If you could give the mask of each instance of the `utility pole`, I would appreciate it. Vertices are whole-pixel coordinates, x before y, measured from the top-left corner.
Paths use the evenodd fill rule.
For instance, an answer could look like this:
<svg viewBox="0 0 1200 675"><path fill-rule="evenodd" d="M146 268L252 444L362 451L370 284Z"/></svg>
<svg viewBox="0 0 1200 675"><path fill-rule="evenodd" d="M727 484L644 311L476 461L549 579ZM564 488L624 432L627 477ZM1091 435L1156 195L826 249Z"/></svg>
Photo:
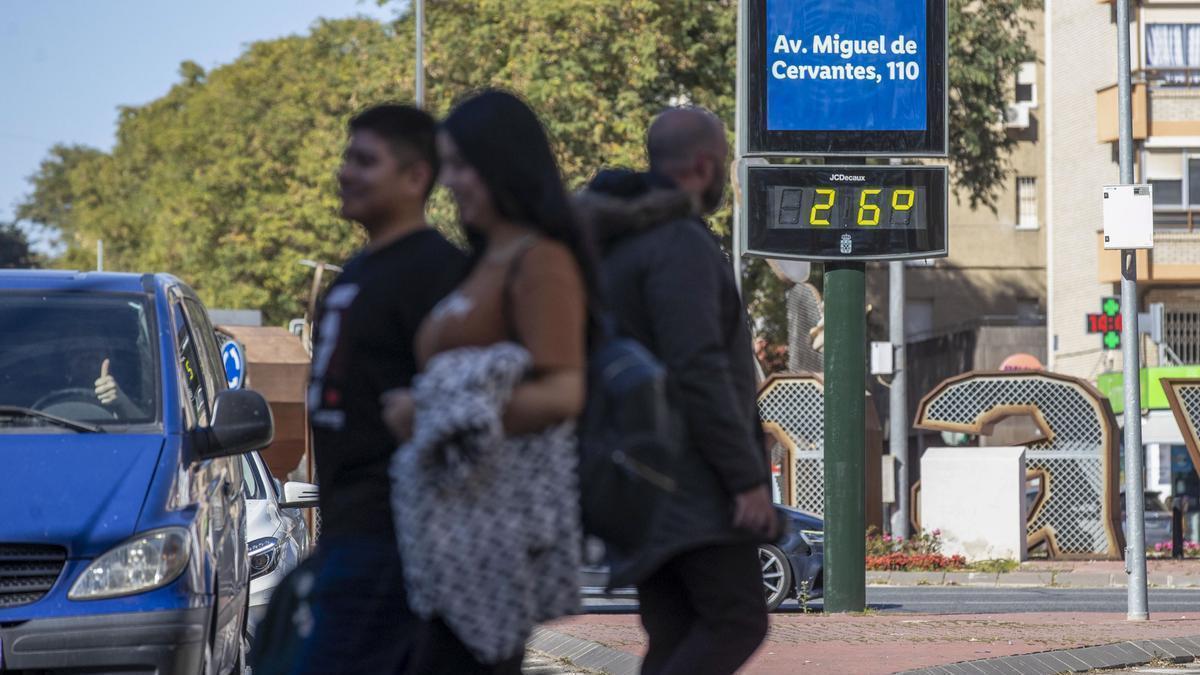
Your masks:
<svg viewBox="0 0 1200 675"><path fill-rule="evenodd" d="M104 253L103 240L97 240L96 265L96 271L104 271Z"/></svg>
<svg viewBox="0 0 1200 675"><path fill-rule="evenodd" d="M415 102L417 107L424 108L425 104L424 44L424 0L413 0L415 7L415 42L416 46L415 65Z"/></svg>
<svg viewBox="0 0 1200 675"><path fill-rule="evenodd" d="M738 7L735 42L737 50L735 89L735 135L734 170L730 173L734 184L732 225L731 234L731 253L736 287L740 297L742 288L742 253L744 249L742 239L745 227L746 185L744 167L744 158L748 148L747 135L747 71L748 65L743 57L747 29L746 2L740 0Z"/></svg>
<svg viewBox="0 0 1200 675"><path fill-rule="evenodd" d="M904 309L905 297L905 262L892 260L889 264L889 336L893 351L893 374L889 395L890 408L889 421L889 446L896 472L896 487L897 521L893 528L893 535L908 539L910 528L908 466L908 422Z"/></svg>
<svg viewBox="0 0 1200 675"><path fill-rule="evenodd" d="M1125 502L1127 543L1125 561L1128 578L1127 591L1127 620L1132 621L1146 621L1149 617L1148 609L1144 506L1144 462L1141 429L1140 372L1136 250L1125 249L1121 251L1122 278L1121 282L1122 340L1124 397ZM1124 185L1134 184L1130 63L1129 0L1116 0L1118 54L1119 150L1120 183Z"/></svg>

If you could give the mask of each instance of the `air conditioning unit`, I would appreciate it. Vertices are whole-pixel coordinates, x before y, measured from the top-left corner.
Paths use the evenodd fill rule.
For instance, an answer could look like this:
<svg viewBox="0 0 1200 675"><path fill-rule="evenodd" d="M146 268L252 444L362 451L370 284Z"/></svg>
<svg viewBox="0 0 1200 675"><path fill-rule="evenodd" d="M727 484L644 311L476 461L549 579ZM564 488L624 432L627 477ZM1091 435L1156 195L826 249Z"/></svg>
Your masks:
<svg viewBox="0 0 1200 675"><path fill-rule="evenodd" d="M1030 125L1030 107L1024 103L1015 103L1007 106L1005 114L1005 124L1007 128L1014 129L1027 129Z"/></svg>

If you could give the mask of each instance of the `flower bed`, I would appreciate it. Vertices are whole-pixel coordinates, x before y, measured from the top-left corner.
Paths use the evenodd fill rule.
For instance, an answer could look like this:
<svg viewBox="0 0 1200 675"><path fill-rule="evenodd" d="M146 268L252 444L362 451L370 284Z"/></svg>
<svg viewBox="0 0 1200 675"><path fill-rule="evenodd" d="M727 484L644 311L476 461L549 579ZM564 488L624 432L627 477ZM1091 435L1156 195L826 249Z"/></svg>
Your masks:
<svg viewBox="0 0 1200 675"><path fill-rule="evenodd" d="M1158 542L1146 552L1149 558L1172 558L1173 546L1172 542ZM1200 543L1185 541L1183 547L1183 558L1200 558Z"/></svg>
<svg viewBox="0 0 1200 675"><path fill-rule="evenodd" d="M968 563L962 555L947 556L941 553L941 533L938 529L931 532L922 532L908 539L879 534L873 527L868 529L866 545L866 569L870 571L937 571L963 569Z"/></svg>

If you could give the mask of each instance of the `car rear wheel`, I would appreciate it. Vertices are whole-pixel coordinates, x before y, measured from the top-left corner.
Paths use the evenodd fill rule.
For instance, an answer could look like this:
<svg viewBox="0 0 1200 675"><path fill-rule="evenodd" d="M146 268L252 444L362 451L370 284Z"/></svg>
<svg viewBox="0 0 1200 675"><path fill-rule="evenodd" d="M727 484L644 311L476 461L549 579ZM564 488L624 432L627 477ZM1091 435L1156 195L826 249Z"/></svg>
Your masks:
<svg viewBox="0 0 1200 675"><path fill-rule="evenodd" d="M790 564L780 549L770 545L760 545L759 550L759 556L763 579L764 592L768 611L774 611L779 607L792 591L793 583L793 576Z"/></svg>

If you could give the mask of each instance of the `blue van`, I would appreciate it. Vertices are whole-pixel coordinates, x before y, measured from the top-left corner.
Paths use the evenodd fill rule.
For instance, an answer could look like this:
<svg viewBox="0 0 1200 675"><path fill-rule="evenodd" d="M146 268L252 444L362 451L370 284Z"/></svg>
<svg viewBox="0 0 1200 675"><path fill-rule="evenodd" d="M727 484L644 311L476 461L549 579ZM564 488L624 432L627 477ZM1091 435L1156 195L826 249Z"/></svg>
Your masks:
<svg viewBox="0 0 1200 675"><path fill-rule="evenodd" d="M240 453L268 446L274 433L268 403L253 390L228 390L219 349L205 307L187 286L171 276L0 270L0 672L238 673L244 660L249 575Z"/></svg>

